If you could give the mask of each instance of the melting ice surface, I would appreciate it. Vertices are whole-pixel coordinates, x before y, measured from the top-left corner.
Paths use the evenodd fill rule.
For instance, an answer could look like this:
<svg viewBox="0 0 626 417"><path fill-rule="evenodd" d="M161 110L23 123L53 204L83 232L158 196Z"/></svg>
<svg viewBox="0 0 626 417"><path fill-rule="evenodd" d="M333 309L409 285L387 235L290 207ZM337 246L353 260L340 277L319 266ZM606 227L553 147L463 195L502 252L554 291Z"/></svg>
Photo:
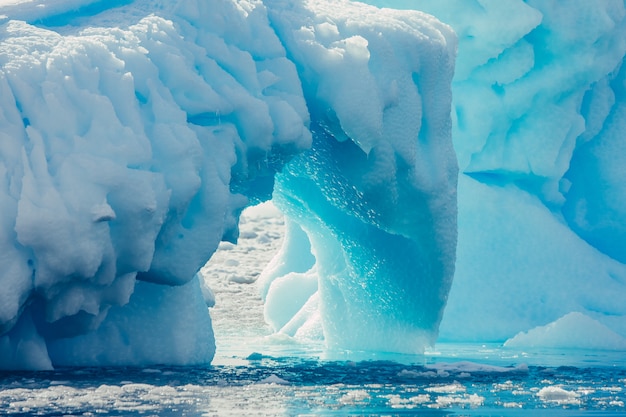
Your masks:
<svg viewBox="0 0 626 417"><path fill-rule="evenodd" d="M439 329L438 340L452 342L507 341L508 346L609 349L623 352L626 346L626 270L622 254L626 196L624 162L624 100L625 10L623 1L596 2L576 1L564 6L552 1L486 1L370 0L377 6L424 10L452 26L458 37L458 51L452 87L452 137L460 168L458 188L458 241L455 275ZM285 247L260 278L269 322L277 332L303 338L320 338L320 316L337 310L324 302L326 271L312 258L295 258L294 252L325 252L317 247L333 248L332 243L324 241L288 221ZM293 203L282 189L296 180L278 175L275 201L288 212ZM289 167L315 164L300 156ZM292 310L281 308L287 298Z"/></svg>
<svg viewBox="0 0 626 417"><path fill-rule="evenodd" d="M285 245L260 278L267 321L278 334L339 349L416 353L435 341L504 343L510 347L602 348L623 354L626 344L626 295L624 133L626 14L623 1L573 1L564 6L552 1L396 1L391 6L424 10L439 19L414 11L380 10L355 2L295 1L10 1L0 1L0 260L0 369L46 369L71 365L208 364L213 358L215 345L207 308L214 300L197 273L222 242L237 240L239 212L247 205L272 198L288 218ZM488 379L480 393L454 383L477 370L386 366L392 377L381 382L352 379L355 385L371 384L371 390L338 389L337 404L385 401L386 405L480 404L498 385L544 404L623 409L624 362L608 360L618 366L617 372L588 371L591 387L571 372L530 367L531 381ZM158 370L168 378L136 378L99 391L104 402L122 392L157 395L176 370ZM19 375L1 388L46 389L38 379ZM303 379L254 371L254 382L295 382ZM422 383L428 375L444 376L450 380ZM417 377L419 383L402 385L404 377ZM398 395L391 387L399 384L407 389ZM347 382L333 378L328 387ZM374 365L364 373L383 372Z"/></svg>

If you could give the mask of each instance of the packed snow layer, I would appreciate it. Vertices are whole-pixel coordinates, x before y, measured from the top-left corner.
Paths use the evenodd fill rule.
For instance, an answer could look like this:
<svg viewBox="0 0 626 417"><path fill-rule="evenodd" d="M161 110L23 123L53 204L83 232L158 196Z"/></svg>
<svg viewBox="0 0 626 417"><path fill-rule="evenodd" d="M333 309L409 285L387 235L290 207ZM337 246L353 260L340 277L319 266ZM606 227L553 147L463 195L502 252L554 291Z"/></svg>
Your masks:
<svg viewBox="0 0 626 417"><path fill-rule="evenodd" d="M219 0L80 2L35 0L0 2L0 206L0 266L3 284L0 293L0 368L48 368L60 365L184 364L210 362L215 348L207 308L215 300L193 278L222 241L237 241L239 213L246 205L271 198L275 175L290 159L315 146L283 171L279 186L284 208L316 240L310 247L320 276L310 276L298 299L301 304L320 282L321 321L328 341L340 347L417 351L433 341L453 275L456 240L456 162L450 138L450 84L457 40L449 28L423 13L384 11L354 2ZM288 293L273 288L280 311L285 309ZM312 205L303 210L290 199Z"/></svg>
<svg viewBox="0 0 626 417"><path fill-rule="evenodd" d="M423 10L453 27L460 39L453 88L453 139L461 171L459 182L459 237L455 278L440 329L441 340L504 341L520 332L546 325L572 312L581 312L626 338L626 220L625 99L626 9L624 0L591 1L523 0L364 0L379 6Z"/></svg>

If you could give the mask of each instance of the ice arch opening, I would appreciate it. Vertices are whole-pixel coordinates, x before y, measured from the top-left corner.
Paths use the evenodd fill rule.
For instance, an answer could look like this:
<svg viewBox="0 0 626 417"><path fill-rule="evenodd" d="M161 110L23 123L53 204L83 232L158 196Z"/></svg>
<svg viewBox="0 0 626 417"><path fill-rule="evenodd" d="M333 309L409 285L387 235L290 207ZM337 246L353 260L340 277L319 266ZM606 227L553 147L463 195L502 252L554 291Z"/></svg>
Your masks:
<svg viewBox="0 0 626 417"><path fill-rule="evenodd" d="M271 310L282 316L282 331L307 336L323 334L329 347L333 348L416 353L434 342L453 274L456 239L456 160L449 140L451 125L449 114L450 92L446 86L453 72L455 41L449 29L424 15L405 15L387 9L384 14L369 8L361 22L352 19L355 5L336 10L325 4L304 3L305 7L285 7L289 3L277 1L270 9L270 18L302 75L303 89L311 114L312 147L289 162L277 176L273 199L289 218L287 242L314 256L305 255L305 261L290 265L288 250L278 255L279 268L293 268L286 276L272 265L263 277ZM298 289L300 307L291 318L274 305L287 297L276 297L276 286L286 293ZM370 12L380 14L370 20ZM406 28L400 35L398 27Z"/></svg>
<svg viewBox="0 0 626 417"><path fill-rule="evenodd" d="M423 13L385 11L352 2L227 0L137 1L76 7L76 2L9 3L0 7L0 101L1 143L0 176L2 287L0 291L0 368L45 368L66 365L138 365L150 363L192 364L210 362L215 350L207 308L213 301L195 275L222 240L236 240L238 215L247 204L269 199L273 188L282 208L308 233L319 273L321 325L328 340L336 347L416 351L434 339L452 277L456 235L456 163L450 139L450 82L454 67L455 37L449 28Z"/></svg>

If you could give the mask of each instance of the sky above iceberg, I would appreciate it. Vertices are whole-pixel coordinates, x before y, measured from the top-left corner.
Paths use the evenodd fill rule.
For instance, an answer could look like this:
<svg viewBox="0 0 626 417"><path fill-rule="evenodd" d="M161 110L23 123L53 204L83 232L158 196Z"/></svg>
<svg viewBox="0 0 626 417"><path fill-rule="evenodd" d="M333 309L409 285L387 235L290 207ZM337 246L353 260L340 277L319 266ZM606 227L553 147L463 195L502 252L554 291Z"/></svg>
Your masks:
<svg viewBox="0 0 626 417"><path fill-rule="evenodd" d="M214 344L207 308L213 301L195 275L223 241L237 241L239 213L248 205L272 198L288 218L286 243L260 280L268 319L277 331L304 338L323 336L330 348L417 352L437 340L476 341L523 340L551 329L561 335L577 323L618 347L626 334L626 257L622 244L626 228L623 151L626 12L623 1L575 1L565 7L554 1L368 1L383 10L357 2L265 0L167 1L0 1L0 232L2 283L0 294L0 367L40 368L76 364L206 363L212 359ZM159 333L174 341L153 351ZM141 332L147 324L159 331Z"/></svg>

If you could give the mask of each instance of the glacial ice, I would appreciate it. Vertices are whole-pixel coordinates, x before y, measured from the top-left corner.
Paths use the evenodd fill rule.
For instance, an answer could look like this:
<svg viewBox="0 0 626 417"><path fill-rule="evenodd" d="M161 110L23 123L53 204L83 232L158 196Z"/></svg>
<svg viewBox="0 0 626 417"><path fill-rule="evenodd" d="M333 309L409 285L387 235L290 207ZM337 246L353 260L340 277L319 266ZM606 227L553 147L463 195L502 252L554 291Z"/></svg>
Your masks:
<svg viewBox="0 0 626 417"><path fill-rule="evenodd" d="M504 341L522 332L545 326L571 313L581 313L626 338L626 260L625 254L626 206L624 135L626 119L624 111L625 90L626 14L624 0L560 2L556 0L439 0L364 0L379 6L423 10L452 26L459 38L455 77L452 83L453 141L459 163L458 214L459 233L455 276L439 332L440 341Z"/></svg>
<svg viewBox="0 0 626 417"><path fill-rule="evenodd" d="M249 203L271 197L274 172L294 154L310 147L309 117L296 70L270 26L261 3L224 1L136 2L124 7L122 2L95 9L86 4L74 12L75 2L40 2L30 15L31 4L1 5L0 52L0 157L1 252L2 288L0 292L0 367L43 367L44 360L31 361L35 347L50 364L137 364L165 362L179 364L211 362L214 350L206 304L192 280L222 240L236 240L238 213ZM153 337L136 337L146 325ZM21 340L32 340L27 350ZM188 330L188 340L179 336ZM149 283L162 285L152 290Z"/></svg>
<svg viewBox="0 0 626 417"><path fill-rule="evenodd" d="M599 322L579 312L572 312L545 326L540 326L532 329L527 332L521 332L506 341L503 346L527 348L539 347L544 348L606 350L626 351L626 339Z"/></svg>
<svg viewBox="0 0 626 417"><path fill-rule="evenodd" d="M0 368L40 368L77 365L143 365L153 363L189 364L210 362L215 350L207 308L214 300L194 277L222 241L236 241L239 212L247 205L271 198L273 189L282 190L284 208L309 235L317 269L295 297L270 283L268 310L277 305L277 320L287 321L320 285L320 314L316 314L329 343L343 347L417 352L434 340L453 273L456 242L456 162L450 137L450 82L453 74L456 39L450 28L419 12L384 11L358 3L220 0L81 2L0 2L0 48L2 217L0 315ZM288 201L298 197L312 208L303 210ZM284 171L274 188L274 175ZM287 296L296 304L288 310Z"/></svg>
<svg viewBox="0 0 626 417"><path fill-rule="evenodd" d="M287 333L298 333L294 321L274 320L276 310L287 315L287 303L295 321L309 327L311 318L321 324L327 348L417 353L433 343L453 277L456 240L456 198L457 164L450 138L450 82L453 74L456 39L450 29L427 15L361 7L357 2L337 8L334 3L310 2L295 3L271 0L269 15L290 56L299 68L304 92L311 113L312 149L293 158L277 176L273 200L281 210L305 232L306 236L295 236L296 229L290 227L286 243L310 248L316 263L269 283L266 299L269 322L279 331L285 325ZM264 286L269 281L264 273ZM314 312L317 304L319 317Z"/></svg>
<svg viewBox="0 0 626 417"><path fill-rule="evenodd" d="M0 368L47 369L62 365L143 365L153 363L189 364L210 362L215 349L207 307L216 301L195 275L223 240L236 242L238 216L245 206L273 198L288 217L286 243L259 280L267 320L276 331L298 338L325 338L328 348L416 352L437 341L497 341L520 346L620 348L626 334L626 179L623 133L626 129L626 9L624 0L558 2L554 0L370 0L359 2L316 0L30 0L0 0L0 320Z"/></svg>

